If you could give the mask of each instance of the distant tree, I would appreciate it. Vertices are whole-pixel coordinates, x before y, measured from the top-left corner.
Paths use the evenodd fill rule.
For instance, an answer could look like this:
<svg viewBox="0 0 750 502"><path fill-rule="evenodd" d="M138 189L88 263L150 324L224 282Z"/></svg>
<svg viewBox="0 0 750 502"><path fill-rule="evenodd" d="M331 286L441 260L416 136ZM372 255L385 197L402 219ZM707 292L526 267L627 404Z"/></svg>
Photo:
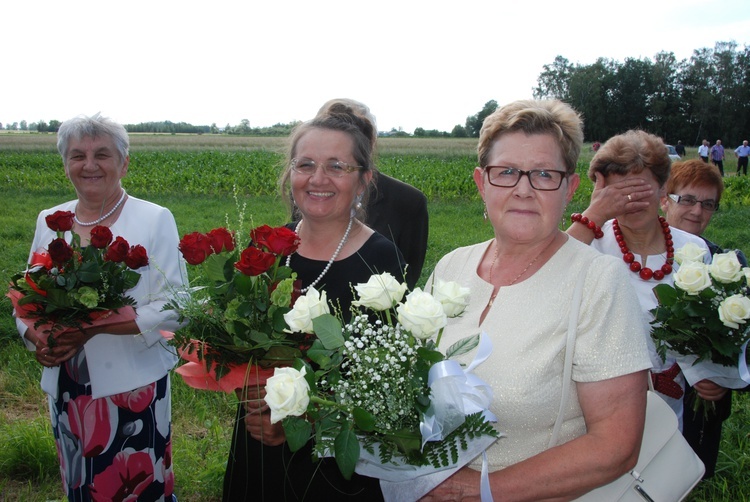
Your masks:
<svg viewBox="0 0 750 502"><path fill-rule="evenodd" d="M564 101L568 101L570 97L570 91L569 87L571 75L575 69L565 57L558 55L552 64L544 65L543 72L539 75L537 87L533 89L533 95L536 99L549 98L556 98Z"/></svg>
<svg viewBox="0 0 750 502"><path fill-rule="evenodd" d="M452 138L453 137L457 137L464 138L468 136L467 132L465 127L459 124L458 124L456 125L455 125L451 133Z"/></svg>
<svg viewBox="0 0 750 502"><path fill-rule="evenodd" d="M45 121L41 120L37 123L37 125L36 130L39 132L47 132L48 130L48 125Z"/></svg>
<svg viewBox="0 0 750 502"><path fill-rule="evenodd" d="M414 131L413 136L418 137L423 137L425 136L425 132L424 128L420 127L416 127Z"/></svg>
<svg viewBox="0 0 750 502"><path fill-rule="evenodd" d="M51 132L58 132L60 126L61 126L62 122L57 120L50 120L48 127L48 131Z"/></svg>
<svg viewBox="0 0 750 502"><path fill-rule="evenodd" d="M209 129L209 132L212 134L217 134L220 132L215 122L213 123L212 123Z"/></svg>
<svg viewBox="0 0 750 502"><path fill-rule="evenodd" d="M467 117L466 122L466 130L469 137L479 137L480 130L485 118L494 112L498 108L498 104L495 100L491 100L484 104L484 107L475 115Z"/></svg>
<svg viewBox="0 0 750 502"><path fill-rule="evenodd" d="M9 130L18 130L19 126L18 122L12 122L14 123L6 124L6 129Z"/></svg>
<svg viewBox="0 0 750 502"><path fill-rule="evenodd" d="M1 122L0 123L0 130L4 129L3 128L3 126Z"/></svg>
<svg viewBox="0 0 750 502"><path fill-rule="evenodd" d="M20 123L20 130L24 131L28 130L28 125L26 121L24 120L23 119Z"/></svg>

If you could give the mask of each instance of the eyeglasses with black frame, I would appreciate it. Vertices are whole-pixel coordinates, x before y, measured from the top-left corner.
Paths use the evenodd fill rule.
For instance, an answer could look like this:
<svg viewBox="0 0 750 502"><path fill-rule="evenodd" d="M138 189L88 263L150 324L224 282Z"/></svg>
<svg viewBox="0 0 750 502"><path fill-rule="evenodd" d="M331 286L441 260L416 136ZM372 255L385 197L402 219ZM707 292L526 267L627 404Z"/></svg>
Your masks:
<svg viewBox="0 0 750 502"><path fill-rule="evenodd" d="M528 177L531 187L536 190L543 191L554 191L559 189L563 180L567 177L568 173L564 171L548 169L538 169L526 171L515 168L504 166L486 166L484 169L490 184L497 187L508 188L515 187L524 175Z"/></svg>
<svg viewBox="0 0 750 502"><path fill-rule="evenodd" d="M300 174L311 176L317 171L318 165L322 168L324 175L332 177L340 177L363 168L363 166L352 165L342 161L334 160L330 160L320 164L310 159L304 158L296 158L291 160L291 169Z"/></svg>
<svg viewBox="0 0 750 502"><path fill-rule="evenodd" d="M699 202L703 209L712 212L719 211L719 203L712 199L699 200L694 197L689 195L683 196L676 194L669 194L668 197L678 204L691 207L696 205Z"/></svg>

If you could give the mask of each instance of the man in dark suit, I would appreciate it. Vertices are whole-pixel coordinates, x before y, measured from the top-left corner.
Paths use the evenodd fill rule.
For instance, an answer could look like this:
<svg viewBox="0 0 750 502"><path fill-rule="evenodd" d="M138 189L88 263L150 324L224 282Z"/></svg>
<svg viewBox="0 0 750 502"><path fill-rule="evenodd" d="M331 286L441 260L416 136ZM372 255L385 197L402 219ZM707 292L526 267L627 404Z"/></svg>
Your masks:
<svg viewBox="0 0 750 502"><path fill-rule="evenodd" d="M375 175L375 181L371 185L368 204L366 210L366 221L367 225L393 241L397 245L408 265L406 279L409 288L413 289L419 279L424 263L428 238L428 223L427 200L425 196L421 191L410 185L378 171Z"/></svg>

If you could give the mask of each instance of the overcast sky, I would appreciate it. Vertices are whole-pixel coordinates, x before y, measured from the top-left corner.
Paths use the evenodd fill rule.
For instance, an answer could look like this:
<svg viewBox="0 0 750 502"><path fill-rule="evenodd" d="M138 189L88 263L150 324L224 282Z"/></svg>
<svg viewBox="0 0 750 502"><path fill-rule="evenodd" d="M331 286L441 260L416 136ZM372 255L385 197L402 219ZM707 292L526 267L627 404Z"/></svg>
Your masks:
<svg viewBox="0 0 750 502"><path fill-rule="evenodd" d="M736 41L739 47L750 44L750 11L747 0L628 0L624 1L552 0L372 0L204 0L95 0L39 1L9 0L0 8L0 69L0 119L2 123L62 120L78 115L100 112L124 124L166 120L221 127L248 119L252 127L310 119L325 100L344 96L365 102L377 117L379 130L399 128L412 133L415 127L449 131L492 99L501 104L530 96L543 67L560 54L573 63L590 64L600 56L620 61L626 58L652 58L659 51L673 52L678 60L689 58L695 48L713 47L717 41Z"/></svg>

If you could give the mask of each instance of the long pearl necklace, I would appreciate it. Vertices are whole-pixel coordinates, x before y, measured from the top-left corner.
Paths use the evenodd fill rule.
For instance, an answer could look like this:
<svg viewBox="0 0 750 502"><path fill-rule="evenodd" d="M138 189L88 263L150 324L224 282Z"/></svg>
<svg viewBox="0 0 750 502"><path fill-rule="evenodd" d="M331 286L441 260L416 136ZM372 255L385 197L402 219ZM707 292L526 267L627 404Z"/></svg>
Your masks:
<svg viewBox="0 0 750 502"><path fill-rule="evenodd" d="M345 232L342 238L333 254L324 269L314 281L308 286L299 290L302 294L306 293L311 288L318 284L319 281L323 278L330 268L335 260L337 258L348 239L349 234L353 223L354 218L351 217ZM298 235L303 221L301 219L296 226L295 231ZM291 255L288 255L285 264L288 268L290 265Z"/></svg>
<svg viewBox="0 0 750 502"><path fill-rule="evenodd" d="M628 248L618 222L615 218L613 222L613 231L617 242L623 255L623 260L628 264L631 271L638 274L641 279L645 281L652 279L659 281L669 274L673 271L674 251L674 247L669 224L664 218L660 216L659 221L665 241L666 253L666 257L665 264L659 269L655 271L647 267L642 267L641 263L635 260L635 256Z"/></svg>
<svg viewBox="0 0 750 502"><path fill-rule="evenodd" d="M125 190L122 190L122 195L120 199L117 203L109 212L97 219L91 222L81 222L74 213L74 222L80 226L88 227L89 226L93 226L98 224L105 220L109 217L121 206L125 199L127 194L126 194ZM76 207L77 210L77 204Z"/></svg>

